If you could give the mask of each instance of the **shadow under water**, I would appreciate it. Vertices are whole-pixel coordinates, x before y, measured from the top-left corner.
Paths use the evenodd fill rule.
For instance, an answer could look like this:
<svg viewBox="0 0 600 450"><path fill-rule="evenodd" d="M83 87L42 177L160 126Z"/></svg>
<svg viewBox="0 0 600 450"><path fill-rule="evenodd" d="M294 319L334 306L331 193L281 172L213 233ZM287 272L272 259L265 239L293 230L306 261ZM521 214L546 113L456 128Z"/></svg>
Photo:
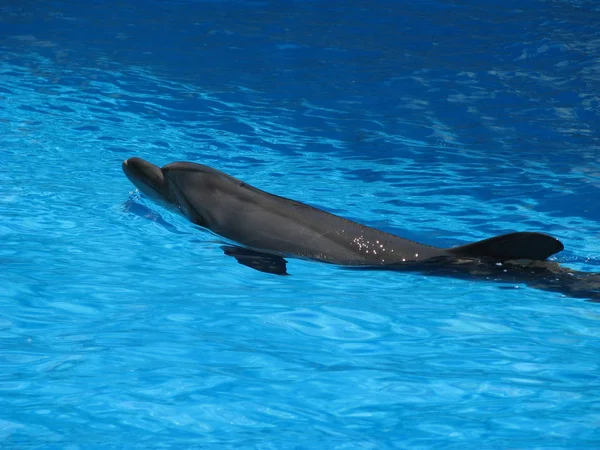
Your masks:
<svg viewBox="0 0 600 450"><path fill-rule="evenodd" d="M514 285L522 284L537 289L555 292L574 298L582 298L592 302L600 303L600 273L578 271L565 267L554 261L512 260L501 262L487 260L483 258L466 258L450 256L443 256L420 262L412 262L384 265L356 266L339 266L348 270L380 270L419 273L428 276L457 278L467 280L496 282ZM258 251L234 245L222 245L225 254L233 257L241 264L256 270L277 275L287 275L287 261L282 256Z"/></svg>
<svg viewBox="0 0 600 450"><path fill-rule="evenodd" d="M468 259L449 257L443 257L423 262L383 267L353 267L349 269L374 270L386 270L416 272L428 276L449 277L467 280L496 282L505 284L518 285L525 285L532 288L559 293L569 297L586 299L591 302L600 303L600 273L594 272L582 272L565 267L553 261L512 260L501 262L488 261L481 259Z"/></svg>

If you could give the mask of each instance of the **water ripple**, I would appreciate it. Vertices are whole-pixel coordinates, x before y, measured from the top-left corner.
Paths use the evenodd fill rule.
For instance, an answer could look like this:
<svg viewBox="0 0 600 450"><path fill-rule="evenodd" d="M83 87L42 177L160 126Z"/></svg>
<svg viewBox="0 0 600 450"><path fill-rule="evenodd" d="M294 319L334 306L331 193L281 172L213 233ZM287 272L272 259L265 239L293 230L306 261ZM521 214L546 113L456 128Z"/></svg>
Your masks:
<svg viewBox="0 0 600 450"><path fill-rule="evenodd" d="M139 196L120 171L121 160L136 154L159 164L189 159L214 166L269 191L420 241L446 247L518 229L542 231L558 236L567 246L557 261L581 270L598 271L600 149L598 145L600 8L593 1L540 1L511 4L430 2L396 5L387 1L334 3L312 2L91 2L83 9L77 3L24 0L0 5L0 157L0 410L0 440L5 448L341 448L506 448L597 448L598 435L598 311L595 305L527 288L501 290L495 283L429 278L421 275L353 271L307 261L289 260L290 278L252 272L221 253L219 239Z"/></svg>

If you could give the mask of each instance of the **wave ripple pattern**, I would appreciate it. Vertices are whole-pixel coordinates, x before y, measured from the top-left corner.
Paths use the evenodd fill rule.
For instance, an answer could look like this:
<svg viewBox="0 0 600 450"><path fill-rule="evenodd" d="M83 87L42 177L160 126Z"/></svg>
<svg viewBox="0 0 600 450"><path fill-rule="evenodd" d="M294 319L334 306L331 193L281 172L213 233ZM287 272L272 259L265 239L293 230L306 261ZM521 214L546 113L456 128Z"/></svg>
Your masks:
<svg viewBox="0 0 600 450"><path fill-rule="evenodd" d="M136 155L161 165L184 159L213 166L258 187L420 242L450 246L516 230L544 231L561 239L567 248L556 260L574 269L600 272L600 27L600 9L596 1L422 2L181 0L54 2L22 0L0 4L0 377L0 447L10 449L168 448L263 449L413 449L600 448L600 313L596 304L524 287L395 273L359 272L313 262L289 259L290 277L278 277L246 269L222 253L219 239L141 197L120 171L121 160Z"/></svg>

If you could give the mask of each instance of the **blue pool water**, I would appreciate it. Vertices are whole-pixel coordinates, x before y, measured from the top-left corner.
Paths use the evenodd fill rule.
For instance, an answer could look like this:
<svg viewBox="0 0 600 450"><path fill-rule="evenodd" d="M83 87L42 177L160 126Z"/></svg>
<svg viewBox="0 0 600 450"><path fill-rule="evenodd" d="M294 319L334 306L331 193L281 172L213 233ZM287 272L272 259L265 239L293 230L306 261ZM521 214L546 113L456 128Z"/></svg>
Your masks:
<svg viewBox="0 0 600 450"><path fill-rule="evenodd" d="M418 449L600 449L600 305L524 286L400 273L359 272L309 261L289 260L289 278L269 275L241 266L221 252L218 238L140 197L121 171L121 160L136 155L160 165L184 159L210 165L262 188L421 242L445 247L518 230L542 231L562 239L566 248L555 260L576 270L600 273L600 7L595 0L450 1L400 2L395 0L295 1L46 1L22 0L0 4L0 447L13 449L95 448Z"/></svg>

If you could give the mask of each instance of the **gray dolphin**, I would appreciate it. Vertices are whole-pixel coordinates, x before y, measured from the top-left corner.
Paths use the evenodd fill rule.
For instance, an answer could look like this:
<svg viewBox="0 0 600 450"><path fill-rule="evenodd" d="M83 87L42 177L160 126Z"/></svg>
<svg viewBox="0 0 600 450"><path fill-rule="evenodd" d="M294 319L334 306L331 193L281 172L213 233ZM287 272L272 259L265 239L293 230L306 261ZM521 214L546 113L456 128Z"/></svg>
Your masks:
<svg viewBox="0 0 600 450"><path fill-rule="evenodd" d="M550 282L547 288L540 284L540 276L562 277L572 285L572 274L579 273L544 260L565 248L557 238L537 232L515 232L452 248L439 248L415 242L354 222L302 203L265 192L208 166L187 162L175 162L160 168L140 158L134 157L123 162L122 168L127 177L142 193L158 203L182 214L194 223L240 245L223 245L225 253L236 258L238 262L254 269L275 274L287 274L285 257L300 257L345 266L375 269L402 270L415 270L438 275L461 276L477 274L487 279L533 284L532 277L536 283L534 287L570 293L580 290L595 293L593 284L574 289Z"/></svg>

